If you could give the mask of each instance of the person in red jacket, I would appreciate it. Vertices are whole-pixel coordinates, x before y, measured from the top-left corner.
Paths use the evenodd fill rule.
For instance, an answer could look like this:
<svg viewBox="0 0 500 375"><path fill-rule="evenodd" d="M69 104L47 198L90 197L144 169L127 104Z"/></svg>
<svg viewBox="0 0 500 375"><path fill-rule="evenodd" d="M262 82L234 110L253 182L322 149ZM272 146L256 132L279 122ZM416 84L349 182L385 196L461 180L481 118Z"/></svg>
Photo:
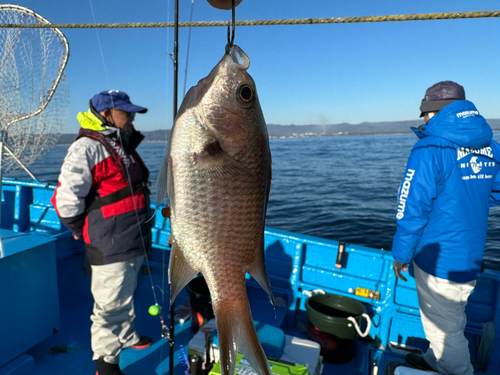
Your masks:
<svg viewBox="0 0 500 375"><path fill-rule="evenodd" d="M148 183L149 172L135 149L145 137L133 127L133 123L136 113L146 113L147 109L133 104L126 93L114 90L100 92L91 99L89 112L79 113L77 117L81 125L77 140L70 146L62 166L58 185L51 200L63 225L71 231L75 239L83 238L92 271L91 291L94 298L94 307L92 316L91 341L93 356L99 375L123 375L119 367L119 355L122 349L129 347L142 348L152 344L151 338L139 335L135 330L134 293L137 283L137 276L146 253L151 250L151 234L148 222L150 215L150 205Z"/></svg>

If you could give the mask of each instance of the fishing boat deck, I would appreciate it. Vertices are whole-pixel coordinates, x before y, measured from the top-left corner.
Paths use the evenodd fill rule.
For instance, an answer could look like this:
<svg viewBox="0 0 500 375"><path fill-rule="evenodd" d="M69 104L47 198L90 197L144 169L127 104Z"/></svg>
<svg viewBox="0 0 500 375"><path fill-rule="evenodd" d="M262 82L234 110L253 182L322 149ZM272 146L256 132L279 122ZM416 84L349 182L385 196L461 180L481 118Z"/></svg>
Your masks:
<svg viewBox="0 0 500 375"><path fill-rule="evenodd" d="M75 255L57 261L59 309L60 318L57 331L5 366L0 368L0 374L21 374L46 375L55 373L81 375L95 373L95 368L90 347L90 316L93 302L90 290L90 276L85 275L84 254ZM161 328L159 318L148 314L148 309L154 301L152 297L149 275L139 274L135 306L137 315L136 326L139 333L153 338L154 343L151 347L139 350L127 349L122 352L119 365L127 375L169 374L169 341L161 338ZM174 374L184 374L186 369L179 359L183 354L181 347L184 346L186 351L188 342L195 335L188 320L175 326L175 335ZM268 315L267 321L274 320L274 312L267 299L258 293L256 298L251 298L255 321L261 316ZM354 374L359 373L359 357L345 364L332 364L324 363L324 374L347 373ZM152 279L159 282L163 278L162 271L156 267L151 267ZM285 333L306 339L307 335L294 329ZM178 297L181 302L190 299L184 290ZM366 351L364 343L358 343L359 352ZM165 301L170 300L167 292ZM35 323L40 317L34 316ZM17 365L19 370L13 370Z"/></svg>
<svg viewBox="0 0 500 375"><path fill-rule="evenodd" d="M3 249L0 255L0 282L8 288L0 288L0 298L4 305L0 312L0 329L4 338L0 345L0 375L88 374L95 372L90 345L90 318L93 303L90 291L90 276L86 275L84 251L82 241L74 241L71 235L59 222L49 201L55 185L4 180L4 201L2 205L2 236ZM346 363L338 364L323 362L323 374L374 374L374 364L379 374L384 373L387 363L394 361L404 362L404 352L388 349L391 342L426 349L427 342L421 325L414 279L410 276L407 283L401 283L393 274L391 252L347 244L339 268L335 267L339 246L338 242L276 230L267 229L265 234L266 262L274 295L279 305L274 312L266 295L252 279L246 281L254 320L282 329L284 333L302 339L307 339L308 316L305 306L308 292L320 289L328 293L352 298L363 304L372 322L368 337L357 340L355 357ZM155 344L143 350L127 349L122 352L120 366L127 375L180 374L186 370L181 360L190 340L194 334L189 321L175 324L174 372L169 370L169 342L161 337L160 317L148 315L148 308L155 303L154 289L158 304L167 309L169 298L167 276L169 249L165 246L169 233L169 222L158 214L154 220L153 237L154 247L144 272L139 275L136 296L136 325L139 333L153 338ZM473 362L477 361L478 341L486 337L493 353L500 353L500 271L486 270L479 279L467 307L468 322L466 330ZM476 374L500 374L500 358L493 354ZM177 298L176 307L190 299L184 290ZM362 291L372 291L378 298L371 298Z"/></svg>

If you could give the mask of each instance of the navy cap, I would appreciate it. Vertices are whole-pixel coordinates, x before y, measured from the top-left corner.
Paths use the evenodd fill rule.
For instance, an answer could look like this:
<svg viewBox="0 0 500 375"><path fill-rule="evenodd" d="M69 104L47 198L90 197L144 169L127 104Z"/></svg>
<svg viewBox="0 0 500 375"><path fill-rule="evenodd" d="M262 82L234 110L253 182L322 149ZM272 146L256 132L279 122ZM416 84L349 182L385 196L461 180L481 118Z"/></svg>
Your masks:
<svg viewBox="0 0 500 375"><path fill-rule="evenodd" d="M435 112L439 111L447 105L457 100L466 100L464 87L452 81L442 81L428 88L422 101L420 107L421 113L420 117L424 117L424 113L431 112Z"/></svg>
<svg viewBox="0 0 500 375"><path fill-rule="evenodd" d="M146 108L132 104L128 95L125 93L118 90L108 90L95 95L92 99L92 104L98 113L99 112L109 109L114 108L133 113L147 113L147 108Z"/></svg>

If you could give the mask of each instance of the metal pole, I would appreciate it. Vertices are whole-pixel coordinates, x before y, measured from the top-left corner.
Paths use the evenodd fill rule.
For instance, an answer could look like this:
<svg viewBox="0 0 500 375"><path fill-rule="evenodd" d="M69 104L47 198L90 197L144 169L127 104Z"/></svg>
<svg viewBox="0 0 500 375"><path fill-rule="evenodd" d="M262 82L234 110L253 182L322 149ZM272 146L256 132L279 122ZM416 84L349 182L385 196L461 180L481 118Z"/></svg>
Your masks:
<svg viewBox="0 0 500 375"><path fill-rule="evenodd" d="M178 44L179 22L179 0L176 0L175 5L174 38L174 91L173 104L174 108L173 109L174 121L177 114L178 104Z"/></svg>
<svg viewBox="0 0 500 375"><path fill-rule="evenodd" d="M28 168L28 167L24 165L10 149L4 144L3 147L7 152L25 171L34 181L39 182L39 181L34 175ZM2 158L0 156L0 163ZM1 178L1 173L0 175L0 180Z"/></svg>
<svg viewBox="0 0 500 375"><path fill-rule="evenodd" d="M173 63L174 69L173 112L173 119L174 123L177 115L178 101L178 43L179 21L179 0L175 0L175 9L174 32L174 59ZM175 312L175 304L173 301L170 307L170 335L171 341L170 350L169 367L169 371L170 375L174 375L174 359L175 331L174 333L175 322L174 318Z"/></svg>

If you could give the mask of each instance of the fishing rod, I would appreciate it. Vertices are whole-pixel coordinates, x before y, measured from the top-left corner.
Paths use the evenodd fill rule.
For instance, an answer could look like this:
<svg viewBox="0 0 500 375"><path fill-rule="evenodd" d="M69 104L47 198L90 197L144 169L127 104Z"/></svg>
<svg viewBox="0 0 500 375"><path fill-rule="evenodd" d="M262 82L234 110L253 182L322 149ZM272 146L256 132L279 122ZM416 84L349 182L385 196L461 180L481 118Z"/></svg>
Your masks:
<svg viewBox="0 0 500 375"><path fill-rule="evenodd" d="M178 59L179 51L178 47L179 25L179 0L175 0L174 23L174 57L173 61L174 75L173 100L173 123L175 123L175 119L177 115L178 105ZM175 302L171 300L170 307L170 342L169 365L169 369L170 375L174 375L174 356L175 334L175 317L174 319L175 311Z"/></svg>
<svg viewBox="0 0 500 375"><path fill-rule="evenodd" d="M175 121L176 115L177 117L178 103L178 58L179 52L178 48L179 26L179 0L175 0L174 33L174 59L173 63L174 71L174 84L173 107L173 120Z"/></svg>

